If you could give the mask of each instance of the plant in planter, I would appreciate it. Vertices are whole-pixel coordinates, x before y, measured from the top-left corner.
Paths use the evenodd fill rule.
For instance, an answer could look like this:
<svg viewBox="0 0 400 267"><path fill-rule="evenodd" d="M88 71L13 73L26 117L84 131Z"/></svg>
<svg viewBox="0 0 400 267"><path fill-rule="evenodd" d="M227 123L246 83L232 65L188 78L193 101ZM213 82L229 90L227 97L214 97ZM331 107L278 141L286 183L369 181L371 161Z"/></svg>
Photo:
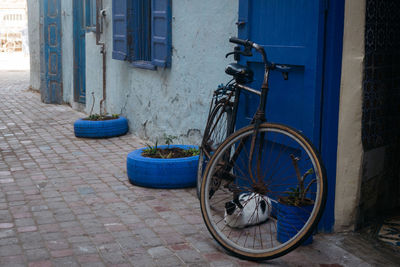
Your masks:
<svg viewBox="0 0 400 267"><path fill-rule="evenodd" d="M166 145L159 146L157 141L154 146L147 145L147 148L143 148L135 150L128 154L127 159L127 171L129 179L132 184L148 187L157 188L182 188L195 186L196 182L196 175L199 150L196 146L182 145L171 145L173 138L170 136L164 136Z"/></svg>
<svg viewBox="0 0 400 267"><path fill-rule="evenodd" d="M295 235L302 228L312 212L314 201L306 197L312 185L317 180L311 179L306 185L306 178L314 173L313 169L308 169L302 176L298 164L299 159L291 154L290 156L294 167L298 184L295 188L291 188L289 192L286 192L288 196L280 197L278 201L277 228L277 238L279 242L284 243ZM302 243L304 245L310 244L312 240L312 235Z"/></svg>
<svg viewBox="0 0 400 267"><path fill-rule="evenodd" d="M93 138L106 138L124 135L128 132L128 124L127 119L117 114L108 115L106 112L102 112L100 106L100 114L93 114L93 109L95 101L94 94L92 92L93 102L92 106L88 117L76 120L74 124L74 132L76 137Z"/></svg>

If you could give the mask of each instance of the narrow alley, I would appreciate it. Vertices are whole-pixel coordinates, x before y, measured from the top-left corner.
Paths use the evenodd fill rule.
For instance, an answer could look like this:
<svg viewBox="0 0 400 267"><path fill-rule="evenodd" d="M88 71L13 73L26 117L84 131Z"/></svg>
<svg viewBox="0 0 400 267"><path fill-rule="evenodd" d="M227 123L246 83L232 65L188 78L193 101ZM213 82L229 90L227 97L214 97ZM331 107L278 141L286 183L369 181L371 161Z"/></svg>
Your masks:
<svg viewBox="0 0 400 267"><path fill-rule="evenodd" d="M194 189L166 190L148 189L131 185L128 181L125 164L128 152L144 145L141 140L130 134L116 138L97 140L76 138L73 133L73 122L84 115L65 105L51 105L42 103L38 93L29 89L29 71L0 71L0 266L196 266L250 266L257 263L243 261L229 255L212 239L203 222ZM395 266L400 258L377 250L375 245L367 243L357 236L318 235L311 246L303 247L283 257L266 263L276 266Z"/></svg>

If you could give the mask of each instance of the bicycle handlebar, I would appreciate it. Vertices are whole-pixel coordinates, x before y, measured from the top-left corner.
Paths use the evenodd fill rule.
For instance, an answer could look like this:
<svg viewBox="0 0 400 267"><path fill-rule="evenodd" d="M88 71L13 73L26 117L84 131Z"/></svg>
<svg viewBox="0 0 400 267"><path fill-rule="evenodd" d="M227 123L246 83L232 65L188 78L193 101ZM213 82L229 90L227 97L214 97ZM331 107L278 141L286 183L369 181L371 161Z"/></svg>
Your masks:
<svg viewBox="0 0 400 267"><path fill-rule="evenodd" d="M253 47L253 42L248 40L245 40L234 37L230 37L229 41L232 43L233 43L245 46L249 46Z"/></svg>
<svg viewBox="0 0 400 267"><path fill-rule="evenodd" d="M246 40L240 39L236 37L230 37L229 40L232 44L233 43L245 46L247 48L253 48L257 50L262 56L262 58L266 68L267 68L268 64L268 63L265 51L263 47L249 40Z"/></svg>

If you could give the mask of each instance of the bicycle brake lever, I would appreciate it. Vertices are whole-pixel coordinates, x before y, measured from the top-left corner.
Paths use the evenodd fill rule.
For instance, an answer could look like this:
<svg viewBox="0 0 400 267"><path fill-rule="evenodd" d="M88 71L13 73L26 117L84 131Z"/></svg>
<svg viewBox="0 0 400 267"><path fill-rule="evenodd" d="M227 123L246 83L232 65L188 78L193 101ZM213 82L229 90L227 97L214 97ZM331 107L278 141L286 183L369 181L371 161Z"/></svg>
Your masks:
<svg viewBox="0 0 400 267"><path fill-rule="evenodd" d="M252 56L251 50L250 52L246 51L232 51L234 52L230 52L225 55L226 58L231 55L234 54L235 56L238 55L248 56Z"/></svg>
<svg viewBox="0 0 400 267"><path fill-rule="evenodd" d="M226 58L231 55L233 54L237 54L239 52L230 52L225 55Z"/></svg>

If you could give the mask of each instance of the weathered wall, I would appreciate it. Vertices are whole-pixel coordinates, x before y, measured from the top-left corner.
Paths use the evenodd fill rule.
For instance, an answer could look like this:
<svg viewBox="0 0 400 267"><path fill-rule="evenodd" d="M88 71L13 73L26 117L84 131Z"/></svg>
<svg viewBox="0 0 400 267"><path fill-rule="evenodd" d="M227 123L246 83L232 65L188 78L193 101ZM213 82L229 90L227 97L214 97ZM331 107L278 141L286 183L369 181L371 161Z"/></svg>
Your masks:
<svg viewBox="0 0 400 267"><path fill-rule="evenodd" d="M228 42L228 38L237 34L236 25L238 4L237 0L204 1L186 0L173 0L172 18L172 65L170 69L147 70L131 67L129 63L112 59L112 14L112 0L103 1L107 12L104 36L107 46L107 112L112 113L120 113L128 117L131 131L143 138L148 138L154 141L158 138L161 142L164 133L179 136L179 142L194 144L198 143L204 126L212 91L220 83L226 81L228 77L224 74L224 68L229 61L224 58L225 53L231 51L233 46ZM87 99L86 112L90 112L91 104L91 93L95 91L96 101L95 110L98 110L98 103L102 96L101 55L98 48L95 44L93 33L87 33L86 38L86 90Z"/></svg>
<svg viewBox="0 0 400 267"><path fill-rule="evenodd" d="M102 90L103 78L102 69L103 63L101 51L101 46L96 45L96 34L93 32L88 32L85 39L86 45L86 110L88 114L93 106L93 113L100 113L99 103L103 97L103 88ZM117 88L110 88L110 90L106 90L111 94L118 94ZM106 66L109 64L107 60L111 60L106 57ZM95 105L93 105L93 98L95 101ZM107 14L111 17L111 13ZM91 94L94 93L94 95Z"/></svg>
<svg viewBox="0 0 400 267"><path fill-rule="evenodd" d="M40 28L39 30L40 24L40 5L39 1L35 0L27 0L28 14L28 27L29 29L28 34L29 42L30 64L30 85L32 89L39 90L40 88Z"/></svg>
<svg viewBox="0 0 400 267"><path fill-rule="evenodd" d="M61 14L62 34L61 38L62 40L62 70L63 76L62 80L63 84L63 98L64 102L74 104L73 99L73 44L73 1L72 0L68 1L61 1L61 6L62 10Z"/></svg>
<svg viewBox="0 0 400 267"><path fill-rule="evenodd" d="M337 163L336 191L335 200L335 231L350 230L354 229L357 217L357 210L359 201L360 193L363 151L361 140L362 98L362 91L364 52L365 5L365 0L358 1L345 1L345 19L344 24L342 73L340 95L338 144Z"/></svg>

